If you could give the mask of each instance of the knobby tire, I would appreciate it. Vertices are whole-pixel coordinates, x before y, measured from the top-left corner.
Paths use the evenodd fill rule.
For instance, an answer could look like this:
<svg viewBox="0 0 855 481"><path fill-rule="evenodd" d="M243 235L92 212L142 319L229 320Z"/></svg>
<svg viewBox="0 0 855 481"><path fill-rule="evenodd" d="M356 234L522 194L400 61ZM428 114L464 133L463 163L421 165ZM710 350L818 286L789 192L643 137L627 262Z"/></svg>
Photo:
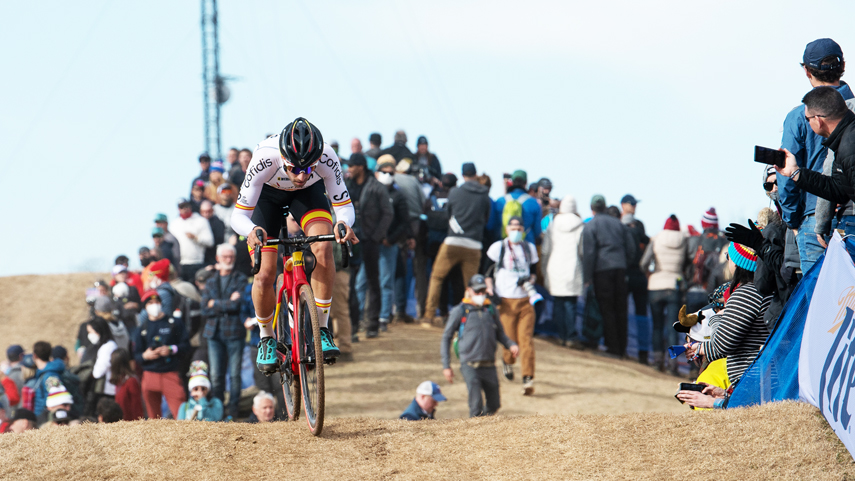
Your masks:
<svg viewBox="0 0 855 481"><path fill-rule="evenodd" d="M297 309L299 318L298 324L299 326L298 339L300 346L300 387L307 423L313 435L320 436L323 427L324 415L324 364L320 333L319 320L314 295L310 286L304 284L299 288L298 301L299 305ZM309 352L315 353L313 365L308 365L304 361Z"/></svg>

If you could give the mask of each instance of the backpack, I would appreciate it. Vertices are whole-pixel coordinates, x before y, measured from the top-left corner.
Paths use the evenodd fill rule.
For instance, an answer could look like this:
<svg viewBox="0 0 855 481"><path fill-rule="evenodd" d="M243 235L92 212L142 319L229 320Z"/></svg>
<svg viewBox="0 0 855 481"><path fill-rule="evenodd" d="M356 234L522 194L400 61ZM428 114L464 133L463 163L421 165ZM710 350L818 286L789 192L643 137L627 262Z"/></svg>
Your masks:
<svg viewBox="0 0 855 481"><path fill-rule="evenodd" d="M703 235L693 255L692 264L692 268L691 285L702 286L706 291L709 276L716 264L721 242L719 234L709 233Z"/></svg>
<svg viewBox="0 0 855 481"><path fill-rule="evenodd" d="M462 317L460 326L456 337L453 342L453 347L455 355L459 360L459 342L462 338L464 331L465 325L469 314L471 310L469 306L464 308L464 312ZM496 312L494 307L492 303L486 306L489 312L494 316L496 316Z"/></svg>
<svg viewBox="0 0 855 481"><path fill-rule="evenodd" d="M502 211L502 238L507 237L507 233L506 228L510 219L515 216L522 218L523 216L523 204L532 197L527 194L523 193L516 199L513 198L511 194L505 194L505 204ZM525 231L523 237L525 237Z"/></svg>

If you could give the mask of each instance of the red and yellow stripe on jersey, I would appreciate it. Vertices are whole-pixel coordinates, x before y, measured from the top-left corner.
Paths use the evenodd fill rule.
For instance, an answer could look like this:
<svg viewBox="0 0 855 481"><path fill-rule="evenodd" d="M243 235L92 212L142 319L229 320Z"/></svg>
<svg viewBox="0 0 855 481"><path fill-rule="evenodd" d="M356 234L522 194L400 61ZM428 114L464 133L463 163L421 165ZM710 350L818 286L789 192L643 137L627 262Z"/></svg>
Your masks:
<svg viewBox="0 0 855 481"><path fill-rule="evenodd" d="M235 207L242 210L250 211L254 209L254 205L253 207L244 206L237 203L236 202Z"/></svg>
<svg viewBox="0 0 855 481"><path fill-rule="evenodd" d="M313 222L318 221L324 221L332 225L332 217L331 213L323 209L315 209L308 212L302 217L300 221L301 227L305 232L307 225Z"/></svg>
<svg viewBox="0 0 855 481"><path fill-rule="evenodd" d="M332 206L335 207L341 207L352 203L351 199L349 198L339 202L332 202Z"/></svg>

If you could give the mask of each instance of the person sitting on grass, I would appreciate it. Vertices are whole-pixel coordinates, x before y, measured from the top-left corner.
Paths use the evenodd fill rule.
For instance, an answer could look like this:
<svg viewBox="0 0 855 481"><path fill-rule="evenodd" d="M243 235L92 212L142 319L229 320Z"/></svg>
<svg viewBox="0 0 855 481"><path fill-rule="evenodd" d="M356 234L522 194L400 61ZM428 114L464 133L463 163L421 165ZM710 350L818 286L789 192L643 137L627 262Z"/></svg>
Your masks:
<svg viewBox="0 0 855 481"><path fill-rule="evenodd" d="M122 409L116 401L110 398L100 398L96 407L96 415L99 423L114 423L123 420L124 415Z"/></svg>
<svg viewBox="0 0 855 481"><path fill-rule="evenodd" d="M498 342L502 343L515 358L519 353L519 346L506 335L494 308L486 296L487 285L483 275L477 274L470 279L464 300L450 312L441 343L441 354L443 365L443 374L448 382L452 384L454 375L450 365L449 347L456 332L457 336L457 349L460 362L460 369L468 388L470 417L494 414L501 407L498 376L495 365L495 354ZM484 409L484 399L486 399L486 409Z"/></svg>
<svg viewBox="0 0 855 481"><path fill-rule="evenodd" d="M10 420L8 424L0 432L9 433L21 433L28 430L37 429L37 420L35 415L32 411L22 408L17 408L14 415Z"/></svg>
<svg viewBox="0 0 855 481"><path fill-rule="evenodd" d="M40 428L47 424L70 424L70 422L78 418L73 409L74 400L72 396L61 382L58 377L49 377L46 382L48 393L45 404L45 409L37 416L38 426Z"/></svg>
<svg viewBox="0 0 855 481"><path fill-rule="evenodd" d="M195 361L191 364L190 373L190 378L188 383L191 399L181 404L178 415L178 420L221 421L223 416L223 404L218 398L211 396L211 383L207 374L207 364L203 361Z"/></svg>
<svg viewBox="0 0 855 481"><path fill-rule="evenodd" d="M249 423L259 423L277 421L275 405L275 399L273 395L265 391L261 391L253 398L252 413L246 422Z"/></svg>
<svg viewBox="0 0 855 481"><path fill-rule="evenodd" d="M416 396L406 410L398 417L405 420L416 421L427 419L434 419L436 408L439 402L448 400L441 392L440 388L437 384L430 381L425 381L417 387Z"/></svg>

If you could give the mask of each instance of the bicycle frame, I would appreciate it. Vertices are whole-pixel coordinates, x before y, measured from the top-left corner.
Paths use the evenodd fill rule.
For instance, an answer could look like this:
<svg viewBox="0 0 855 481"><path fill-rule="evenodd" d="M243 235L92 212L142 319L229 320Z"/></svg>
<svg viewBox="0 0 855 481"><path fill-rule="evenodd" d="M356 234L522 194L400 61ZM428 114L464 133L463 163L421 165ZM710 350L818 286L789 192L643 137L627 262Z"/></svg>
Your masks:
<svg viewBox="0 0 855 481"><path fill-rule="evenodd" d="M299 346L298 333L302 333L297 327L301 315L299 302L293 301L302 285L309 284L303 266L303 251L297 248L291 255L284 258L283 283L278 292L273 327L274 333L284 299L287 310L289 303L293 308L290 315L295 326L289 326L292 346ZM283 364L290 363L292 373L298 373L300 361L298 349L291 349L291 360L286 359L279 351L276 352Z"/></svg>

